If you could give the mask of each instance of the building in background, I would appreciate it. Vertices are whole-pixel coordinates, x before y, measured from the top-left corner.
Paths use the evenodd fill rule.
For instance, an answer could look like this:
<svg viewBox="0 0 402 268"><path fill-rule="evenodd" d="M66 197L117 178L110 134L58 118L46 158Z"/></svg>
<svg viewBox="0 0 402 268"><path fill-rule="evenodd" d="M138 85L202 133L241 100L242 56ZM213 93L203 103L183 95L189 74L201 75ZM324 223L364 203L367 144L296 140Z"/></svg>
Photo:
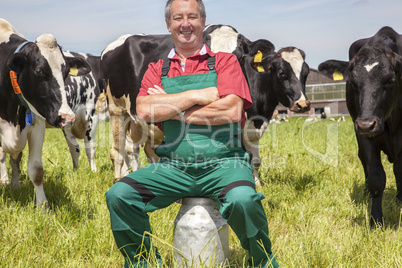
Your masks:
<svg viewBox="0 0 402 268"><path fill-rule="evenodd" d="M349 115L346 104L346 83L341 74L335 75L335 81L325 76L314 69L310 69L310 72L307 78L306 85L306 93L307 97L311 102L310 107L311 107L310 111L302 114L295 114L282 105L277 105L277 114L286 114L290 116L296 115L299 116L310 116L321 117L343 115Z"/></svg>

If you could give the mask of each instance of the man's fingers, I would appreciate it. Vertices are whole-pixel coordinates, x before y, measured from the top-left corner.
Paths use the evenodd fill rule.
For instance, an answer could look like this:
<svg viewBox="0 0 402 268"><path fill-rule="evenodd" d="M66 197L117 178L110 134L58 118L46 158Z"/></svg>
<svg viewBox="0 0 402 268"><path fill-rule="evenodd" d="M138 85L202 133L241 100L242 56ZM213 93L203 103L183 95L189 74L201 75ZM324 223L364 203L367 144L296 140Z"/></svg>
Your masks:
<svg viewBox="0 0 402 268"><path fill-rule="evenodd" d="M152 95L159 94L166 94L166 93L160 86L154 85L154 88L148 88L148 94Z"/></svg>

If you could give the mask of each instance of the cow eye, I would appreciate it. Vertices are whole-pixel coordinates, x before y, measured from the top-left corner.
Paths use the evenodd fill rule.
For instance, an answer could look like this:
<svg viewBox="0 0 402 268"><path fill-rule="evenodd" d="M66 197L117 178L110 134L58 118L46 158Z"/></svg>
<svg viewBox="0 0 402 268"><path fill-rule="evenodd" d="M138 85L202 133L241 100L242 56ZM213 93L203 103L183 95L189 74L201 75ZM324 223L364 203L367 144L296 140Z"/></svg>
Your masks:
<svg viewBox="0 0 402 268"><path fill-rule="evenodd" d="M288 77L286 73L282 70L280 70L279 69L278 74L280 78L286 80L284 79L288 79Z"/></svg>
<svg viewBox="0 0 402 268"><path fill-rule="evenodd" d="M45 77L45 75L44 71L40 68L36 68L35 71L35 75L39 77Z"/></svg>
<svg viewBox="0 0 402 268"><path fill-rule="evenodd" d="M359 87L358 89L356 82L352 79L348 82L349 87L353 90L357 92L359 91Z"/></svg>
<svg viewBox="0 0 402 268"><path fill-rule="evenodd" d="M390 78L392 79L387 80L384 85L386 87L393 87L394 86L396 81L395 78Z"/></svg>

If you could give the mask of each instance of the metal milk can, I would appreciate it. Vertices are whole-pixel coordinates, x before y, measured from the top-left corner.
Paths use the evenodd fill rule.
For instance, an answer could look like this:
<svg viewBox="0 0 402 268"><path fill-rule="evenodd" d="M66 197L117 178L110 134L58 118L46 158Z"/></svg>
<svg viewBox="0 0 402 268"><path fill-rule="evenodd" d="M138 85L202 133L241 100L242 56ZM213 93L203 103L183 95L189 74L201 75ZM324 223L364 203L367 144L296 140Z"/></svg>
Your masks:
<svg viewBox="0 0 402 268"><path fill-rule="evenodd" d="M229 254L229 227L225 219L223 219L217 207L212 199L197 197L187 197L182 199L182 205L176 217L174 224L174 230L173 245L175 249L174 258L178 267L198 267L202 265L209 267L228 264Z"/></svg>

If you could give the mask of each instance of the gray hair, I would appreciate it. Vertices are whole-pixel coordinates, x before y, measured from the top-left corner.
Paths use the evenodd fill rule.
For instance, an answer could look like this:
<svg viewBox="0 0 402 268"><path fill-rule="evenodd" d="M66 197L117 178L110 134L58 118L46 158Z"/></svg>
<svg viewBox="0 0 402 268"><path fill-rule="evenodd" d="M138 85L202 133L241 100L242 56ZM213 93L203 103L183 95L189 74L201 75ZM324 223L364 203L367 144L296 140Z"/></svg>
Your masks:
<svg viewBox="0 0 402 268"><path fill-rule="evenodd" d="M165 18L170 24L170 17L171 5L174 0L168 0L165 7ZM196 0L196 1L199 5L201 18L204 18L206 15L205 7L203 1L201 0Z"/></svg>

